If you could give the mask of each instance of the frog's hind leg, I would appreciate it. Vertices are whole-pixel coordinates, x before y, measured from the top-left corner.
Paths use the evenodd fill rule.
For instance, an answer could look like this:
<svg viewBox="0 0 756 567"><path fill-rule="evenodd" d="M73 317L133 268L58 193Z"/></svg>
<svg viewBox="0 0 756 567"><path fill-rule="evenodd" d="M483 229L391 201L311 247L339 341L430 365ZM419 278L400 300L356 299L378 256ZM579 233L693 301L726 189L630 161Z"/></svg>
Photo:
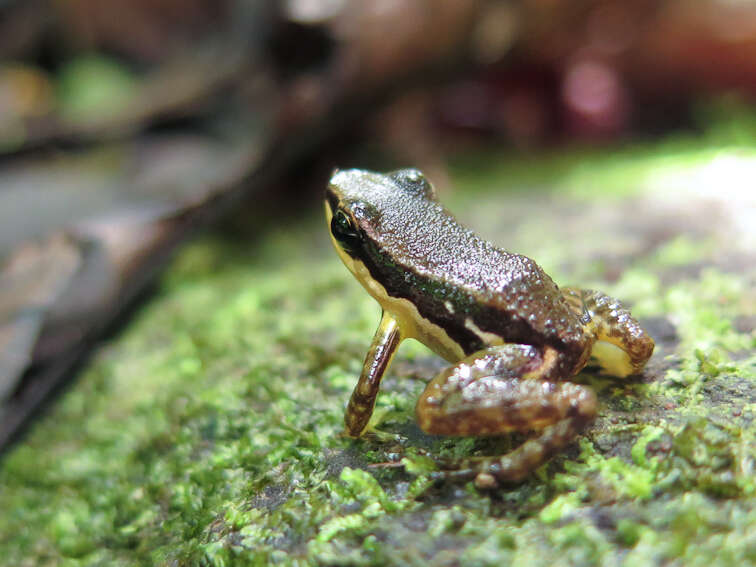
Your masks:
<svg viewBox="0 0 756 567"><path fill-rule="evenodd" d="M572 309L578 313L588 332L592 333L596 339L591 352L591 356L605 372L614 376L622 377L639 373L652 354L655 346L653 339L644 331L638 322L619 301L599 291L573 288L562 288L562 294Z"/></svg>
<svg viewBox="0 0 756 567"><path fill-rule="evenodd" d="M527 441L517 449L501 457L468 459L451 465L453 469L437 473L442 478L473 478L481 474L489 474L503 481L519 481L570 443L596 413L596 397L590 389L576 384L538 379L549 372L554 356L533 346L509 344L489 348L476 353L438 374L428 385L418 402L416 410L420 428L431 434L464 436L471 435L494 435L515 431L541 430L541 435Z"/></svg>

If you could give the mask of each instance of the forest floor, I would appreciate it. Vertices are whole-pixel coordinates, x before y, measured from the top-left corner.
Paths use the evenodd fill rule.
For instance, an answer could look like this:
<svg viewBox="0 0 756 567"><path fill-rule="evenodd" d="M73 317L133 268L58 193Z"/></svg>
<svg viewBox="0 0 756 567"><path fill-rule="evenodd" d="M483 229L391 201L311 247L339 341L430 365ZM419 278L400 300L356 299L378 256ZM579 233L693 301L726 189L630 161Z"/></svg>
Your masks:
<svg viewBox="0 0 756 567"><path fill-rule="evenodd" d="M756 151L743 144L706 142L661 142L615 150L579 150L527 157L493 151L452 161L453 188L442 191L441 200L467 225L503 247L533 257L559 283L601 289L625 302L657 342L656 352L641 376L618 380L585 370L577 380L593 386L600 400L599 417L572 446L521 484L481 492L471 483L434 482L427 477L434 458L503 453L523 438L447 439L424 435L414 422L414 403L427 382L445 363L420 344L404 342L382 386L377 407L380 434L354 440L343 437L343 412L381 312L332 251L320 211L272 229L254 242L236 243L221 235L207 235L183 250L162 279L158 290L118 336L104 343L79 377L0 461L0 563L15 565L265 565L269 564L386 565L675 565L756 565L756 253L753 182L756 177Z"/></svg>

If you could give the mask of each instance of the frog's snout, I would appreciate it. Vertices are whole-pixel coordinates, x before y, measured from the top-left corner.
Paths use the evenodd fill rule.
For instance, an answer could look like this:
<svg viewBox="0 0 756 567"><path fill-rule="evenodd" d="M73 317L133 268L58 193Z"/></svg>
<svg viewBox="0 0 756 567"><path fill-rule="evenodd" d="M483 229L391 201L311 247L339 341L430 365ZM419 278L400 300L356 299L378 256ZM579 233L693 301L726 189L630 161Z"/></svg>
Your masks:
<svg viewBox="0 0 756 567"><path fill-rule="evenodd" d="M354 169L344 169L334 168L329 182L329 186L338 189L343 189L348 187L358 179L360 173L364 173L360 170Z"/></svg>

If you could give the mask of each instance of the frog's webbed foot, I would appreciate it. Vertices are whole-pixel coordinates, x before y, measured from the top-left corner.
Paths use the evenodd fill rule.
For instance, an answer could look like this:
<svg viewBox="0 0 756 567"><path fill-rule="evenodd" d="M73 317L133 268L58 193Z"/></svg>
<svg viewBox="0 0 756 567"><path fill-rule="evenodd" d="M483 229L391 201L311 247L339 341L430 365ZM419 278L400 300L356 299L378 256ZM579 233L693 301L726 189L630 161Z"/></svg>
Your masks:
<svg viewBox="0 0 756 567"><path fill-rule="evenodd" d="M599 291L573 288L562 288L562 294L569 304L581 317L587 330L595 335L596 341L592 347L591 356L605 372L614 376L622 377L639 373L652 354L655 346L653 339L649 336L627 309L617 300Z"/></svg>
<svg viewBox="0 0 756 567"><path fill-rule="evenodd" d="M584 426L594 418L596 413L596 397L590 389L570 382L556 382L538 379L550 370L549 357L533 346L512 344L493 347L478 352L440 373L429 383L418 402L416 410L419 424L424 431L433 434L465 436L470 435L493 435L516 431L543 430L539 436L527 441L517 449L501 457L467 459L452 465L455 470L442 471L435 476L443 478L471 478L482 475L492 476L499 480L513 482L521 480L571 442Z"/></svg>

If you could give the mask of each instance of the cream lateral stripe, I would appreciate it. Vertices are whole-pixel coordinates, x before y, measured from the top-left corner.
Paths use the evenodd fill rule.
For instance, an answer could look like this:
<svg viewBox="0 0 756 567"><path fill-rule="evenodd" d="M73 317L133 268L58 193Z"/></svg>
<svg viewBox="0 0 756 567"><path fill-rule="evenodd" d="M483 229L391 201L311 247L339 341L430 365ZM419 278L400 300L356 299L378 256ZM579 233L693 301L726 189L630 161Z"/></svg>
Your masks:
<svg viewBox="0 0 756 567"><path fill-rule="evenodd" d="M504 344L504 342L500 336L494 333L484 331L477 326L469 316L465 320L465 327L469 330L477 335L486 346L494 346Z"/></svg>
<svg viewBox="0 0 756 567"><path fill-rule="evenodd" d="M390 296L382 285L373 278L363 262L354 259L344 252L339 244L330 232L330 225L332 213L326 200L326 216L332 241L337 252L345 265L355 276L372 297L376 299L384 310L390 313L397 321L403 338L413 338L429 346L435 345L438 354L452 362L460 361L465 355L461 346L448 335L443 328L429 321L421 315L413 303L407 300Z"/></svg>

